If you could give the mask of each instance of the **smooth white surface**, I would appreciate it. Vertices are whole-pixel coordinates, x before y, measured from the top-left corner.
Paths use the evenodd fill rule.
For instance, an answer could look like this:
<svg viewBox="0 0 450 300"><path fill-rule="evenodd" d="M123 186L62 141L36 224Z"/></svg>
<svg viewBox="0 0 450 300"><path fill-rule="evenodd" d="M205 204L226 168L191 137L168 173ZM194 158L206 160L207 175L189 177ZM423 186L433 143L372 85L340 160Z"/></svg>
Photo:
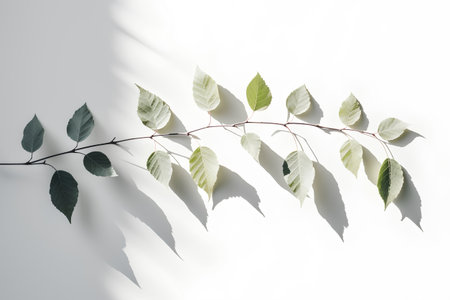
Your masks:
<svg viewBox="0 0 450 300"><path fill-rule="evenodd" d="M272 150L262 147L261 167L240 147L239 138L221 128L199 133L201 144L213 148L220 160L222 178L210 203L203 191L197 192L185 171L176 166L170 190L157 183L143 168L154 143L142 141L125 145L133 155L113 147L104 148L121 176L112 179L96 178L84 171L78 154L52 160L58 168L70 171L79 182L80 195L71 226L49 201L48 188L52 170L44 167L0 167L0 237L0 299L168 299L172 300L305 299L448 299L450 204L447 194L449 179L449 88L450 54L448 1L116 1L0 1L0 103L1 161L23 161L29 158L20 146L23 128L36 112L46 130L43 148L35 155L39 157L74 147L64 129L74 110L86 102L95 116L96 128L85 144L149 133L136 116L138 92L134 82L157 94L166 101L188 130L206 125L209 116L195 106L192 96L192 77L197 64L221 85L226 102L214 118L226 123L246 119L245 87L258 71L272 90L273 101L268 110L254 115L253 120L286 121L285 99L291 91L305 83L319 105L306 120L340 128L339 105L351 92L360 100L369 120L368 130L375 131L380 120L393 116L410 123L410 128L422 135L405 147L391 146L395 156L412 177L399 202L385 210L376 190L361 165L357 179L341 165L338 150L346 138L338 134L327 134L313 128L296 128L309 142L317 157L315 187L301 209L298 200L281 187L281 158L295 149L292 138L284 132L270 136L276 128L251 126ZM355 135L381 162L386 155L375 140ZM181 155L190 155L190 143L161 140L163 144ZM187 166L186 159L179 157L180 164ZM175 129L184 129L179 121Z"/></svg>

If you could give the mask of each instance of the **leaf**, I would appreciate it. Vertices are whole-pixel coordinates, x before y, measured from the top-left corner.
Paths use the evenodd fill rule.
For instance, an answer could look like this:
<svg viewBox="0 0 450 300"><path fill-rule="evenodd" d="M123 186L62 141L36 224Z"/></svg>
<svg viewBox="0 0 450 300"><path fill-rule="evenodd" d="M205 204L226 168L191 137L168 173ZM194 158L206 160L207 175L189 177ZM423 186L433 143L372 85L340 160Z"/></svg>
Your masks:
<svg viewBox="0 0 450 300"><path fill-rule="evenodd" d="M261 145L261 141L258 135L254 133L247 133L241 137L241 144L244 149L258 162L259 162L259 156Z"/></svg>
<svg viewBox="0 0 450 300"><path fill-rule="evenodd" d="M70 173L61 170L57 170L52 177L49 192L51 196L51 200L55 207L65 215L71 224L71 219L74 208L77 202L78 192L78 185L76 181Z"/></svg>
<svg viewBox="0 0 450 300"><path fill-rule="evenodd" d="M220 101L220 97L217 84L210 76L205 73L198 67L197 67L195 72L193 84L193 96L196 103L200 108L206 111L211 111L215 109L219 105Z"/></svg>
<svg viewBox="0 0 450 300"><path fill-rule="evenodd" d="M138 107L138 115L144 125L155 131L160 129L164 127L169 121L171 117L171 111L169 106L161 99L157 96L144 89L138 85L135 85L139 88L140 92Z"/></svg>
<svg viewBox="0 0 450 300"><path fill-rule="evenodd" d="M311 102L311 96L305 85L302 85L302 86L293 91L288 97L286 101L286 106L289 112L294 115L299 115L305 112L310 108Z"/></svg>
<svg viewBox="0 0 450 300"><path fill-rule="evenodd" d="M344 101L343 102L339 111L339 116L341 120L345 125L349 126L353 125L360 119L361 115L361 106L359 102L353 94L349 94L351 95Z"/></svg>
<svg viewBox="0 0 450 300"><path fill-rule="evenodd" d="M387 158L382 164L379 172L377 185L380 195L384 201L386 210L388 205L396 199L400 192L404 182L403 171L401 165L393 159Z"/></svg>
<svg viewBox="0 0 450 300"><path fill-rule="evenodd" d="M212 194L215 183L217 179L217 175L219 168L219 164L217 158L215 154L212 150L207 147L198 147L192 154L189 160L190 166L190 172L193 179L199 187L206 191L210 200Z"/></svg>
<svg viewBox="0 0 450 300"><path fill-rule="evenodd" d="M283 172L284 178L289 187L292 192L300 201L301 205L303 204L305 198L313 183L315 172L312 162L303 151L294 151L288 155L283 164Z"/></svg>
<svg viewBox="0 0 450 300"><path fill-rule="evenodd" d="M358 171L359 167L362 159L363 151L362 147L358 142L353 139L350 139L344 143L340 149L340 154L341 160L346 168L352 172L355 176L356 178Z"/></svg>
<svg viewBox="0 0 450 300"><path fill-rule="evenodd" d="M85 104L75 111L74 115L69 121L67 127L67 133L69 137L77 143L86 139L92 131L94 126L94 122L93 117L87 106L86 102Z"/></svg>
<svg viewBox="0 0 450 300"><path fill-rule="evenodd" d="M407 124L400 120L395 118L387 118L380 123L378 129L378 134L384 139L388 141L394 140L395 139L401 136L407 128Z"/></svg>
<svg viewBox="0 0 450 300"><path fill-rule="evenodd" d="M34 116L30 122L25 126L23 133L23 138L21 143L24 150L28 151L28 152L32 153L37 150L41 147L43 142L44 130L41 124L36 115L34 115Z"/></svg>
<svg viewBox="0 0 450 300"><path fill-rule="evenodd" d="M83 163L85 167L88 171L94 175L99 176L108 177L117 176L117 175L111 164L110 160L108 158L104 153L97 151L93 151L84 156Z"/></svg>
<svg viewBox="0 0 450 300"><path fill-rule="evenodd" d="M172 175L172 166L171 161L169 156L166 152L162 151L154 151L149 157L147 161L147 168L152 175L159 181L167 186L168 186Z"/></svg>
<svg viewBox="0 0 450 300"><path fill-rule="evenodd" d="M246 92L248 103L250 107L253 111L263 110L267 108L270 104L272 99L272 96L269 88L258 72L257 75L252 79L247 88Z"/></svg>

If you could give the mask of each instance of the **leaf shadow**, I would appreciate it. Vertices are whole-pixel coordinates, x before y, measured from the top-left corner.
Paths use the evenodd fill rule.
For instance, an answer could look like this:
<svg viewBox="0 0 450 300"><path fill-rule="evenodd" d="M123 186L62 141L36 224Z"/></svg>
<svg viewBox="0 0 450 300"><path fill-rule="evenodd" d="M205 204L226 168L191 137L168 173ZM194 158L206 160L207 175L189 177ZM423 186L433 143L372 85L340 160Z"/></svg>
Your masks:
<svg viewBox="0 0 450 300"><path fill-rule="evenodd" d="M406 218L410 219L419 229L423 231L420 223L422 218L421 205L421 198L412 180L411 176L407 170L403 167L404 179L404 183L401 191L394 203L400 211L402 215L402 221Z"/></svg>
<svg viewBox="0 0 450 300"><path fill-rule="evenodd" d="M338 234L342 241L344 241L343 235L345 228L349 226L344 204L338 184L334 177L324 166L317 162L313 162L315 170L315 176L313 184L314 194L314 200L319 213L328 223L337 234Z"/></svg>
<svg viewBox="0 0 450 300"><path fill-rule="evenodd" d="M234 95L227 89L218 84L219 95L221 100L219 106L214 110L210 112L212 117L221 123L230 124L234 123L241 122L247 119L247 113L244 104Z"/></svg>
<svg viewBox="0 0 450 300"><path fill-rule="evenodd" d="M407 129L406 129L404 133L399 137L396 139L389 142L389 144L391 144L400 147L404 147L411 143L414 140L419 137L421 138L425 138L425 137L418 133L414 131Z"/></svg>
<svg viewBox="0 0 450 300"><path fill-rule="evenodd" d="M296 115L296 117L306 122L317 124L319 124L324 114L319 104L312 95L311 97L311 104L308 110L302 114L300 115Z"/></svg>
<svg viewBox="0 0 450 300"><path fill-rule="evenodd" d="M291 193L291 192L283 177L282 168L285 159L282 158L276 153L265 143L261 141L261 147L260 154L259 158L260 164L273 179L277 182L279 186L286 190L287 192Z"/></svg>
<svg viewBox="0 0 450 300"><path fill-rule="evenodd" d="M381 166L381 164L373 154L370 150L363 146L362 145L363 151L363 162L364 168L366 175L370 182L374 184L375 185L377 185L378 177L379 170Z"/></svg>
<svg viewBox="0 0 450 300"><path fill-rule="evenodd" d="M174 112L172 111L171 117L168 123L168 124L158 131L159 134L165 134L177 132L183 133L188 131L182 122ZM180 135L182 136L165 136L165 138L167 138L177 143L191 151L192 151L191 140L189 137Z"/></svg>

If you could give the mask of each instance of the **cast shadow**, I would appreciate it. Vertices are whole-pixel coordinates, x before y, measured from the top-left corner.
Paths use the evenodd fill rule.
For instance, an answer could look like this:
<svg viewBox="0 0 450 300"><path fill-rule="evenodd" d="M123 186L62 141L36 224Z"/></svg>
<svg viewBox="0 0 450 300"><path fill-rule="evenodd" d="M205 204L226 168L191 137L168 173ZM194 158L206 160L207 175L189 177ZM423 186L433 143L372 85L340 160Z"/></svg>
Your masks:
<svg viewBox="0 0 450 300"><path fill-rule="evenodd" d="M217 182L217 186L214 191L212 198L213 202L213 209L220 203L224 200L234 197L241 197L244 199L262 215L264 215L259 206L261 201L259 196L255 188L244 180L241 176L227 168L221 165L218 174Z"/></svg>
<svg viewBox="0 0 450 300"><path fill-rule="evenodd" d="M259 157L260 164L273 179L277 182L279 186L286 190L287 192L291 193L291 192L283 177L282 167L285 160L276 153L265 143L261 142L260 156Z"/></svg>
<svg viewBox="0 0 450 300"><path fill-rule="evenodd" d="M407 129L406 129L404 133L399 137L396 139L389 142L390 144L401 147L404 147L411 143L414 139L419 138L417 137L425 138L425 137L418 133L414 131Z"/></svg>
<svg viewBox="0 0 450 300"><path fill-rule="evenodd" d="M221 123L231 124L244 121L247 119L247 115L244 104L237 98L228 90L220 85L218 85L218 88L221 101L218 107L210 113L212 117Z"/></svg>
<svg viewBox="0 0 450 300"><path fill-rule="evenodd" d="M156 133L161 134L165 134L177 132L184 133L188 131L182 122L172 110L172 112L171 117L167 125L165 126ZM168 136L164 137L167 138L183 146L189 150L192 151L191 140L189 137L185 136Z"/></svg>
<svg viewBox="0 0 450 300"><path fill-rule="evenodd" d="M411 176L405 168L403 168L404 179L404 183L401 191L394 203L399 209L402 215L402 221L406 218L410 219L419 229L423 231L420 223L422 218L421 207L421 198L412 180Z"/></svg>
<svg viewBox="0 0 450 300"><path fill-rule="evenodd" d="M362 158L365 172L367 177L372 184L377 185L378 177L379 170L381 166L381 164L373 154L366 147L362 146L363 150L363 156Z"/></svg>
<svg viewBox="0 0 450 300"><path fill-rule="evenodd" d="M341 196L338 184L334 177L324 166L317 162L313 162L315 170L315 176L313 184L314 194L314 200L319 213L329 224L344 242L343 234L345 229L348 227L348 221L345 209L345 206Z"/></svg>
<svg viewBox="0 0 450 300"><path fill-rule="evenodd" d="M369 121L365 112L363 108L361 110L361 114L360 118L354 125L350 126L349 127L353 129L364 130L364 131L367 130L369 123Z"/></svg>
<svg viewBox="0 0 450 300"><path fill-rule="evenodd" d="M298 118L306 122L317 124L319 124L321 119L323 116L323 112L319 104L314 98L315 97L311 96L311 103L310 107L307 111L300 115L296 116Z"/></svg>

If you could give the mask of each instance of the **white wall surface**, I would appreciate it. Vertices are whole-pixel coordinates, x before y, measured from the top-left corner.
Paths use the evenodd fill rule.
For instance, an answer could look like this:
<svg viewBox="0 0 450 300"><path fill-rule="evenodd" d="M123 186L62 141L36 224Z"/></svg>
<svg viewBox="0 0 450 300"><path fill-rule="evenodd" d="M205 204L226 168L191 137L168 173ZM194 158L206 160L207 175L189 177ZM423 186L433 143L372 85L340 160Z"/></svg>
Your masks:
<svg viewBox="0 0 450 300"><path fill-rule="evenodd" d="M0 167L0 299L128 299L188 300L293 299L449 299L450 204L447 188L450 181L449 134L450 26L448 1L305 1L213 1L209 0L127 1L4 0L0 2L0 161L26 161L29 155L20 146L23 128L35 112L45 127L44 146L35 156L43 156L73 148L73 143L66 135L65 126L74 111L86 101L95 118L96 128L84 144L149 134L136 115L138 83L165 99L180 120L172 130L192 129L206 125L209 116L195 106L191 93L192 75L197 64L222 86L223 105L212 121L233 122L245 119L249 110L245 97L246 85L259 71L271 89L274 98L268 110L254 115L253 120L286 121L285 98L295 88L305 83L318 103L306 120L340 128L339 105L352 91L361 102L368 117L368 130L374 132L382 119L393 116L408 122L413 132L391 147L395 157L408 172L405 187L397 202L386 210L371 180L374 164L361 168L357 179L341 165L338 150L346 137L310 128L295 129L307 138L318 159L315 186L301 209L298 200L285 190L281 175L281 160L296 147L288 134L271 135L275 128L254 126L250 129L260 134L266 144L259 166L239 145L239 138L224 130L216 129L199 133L200 143L215 150L223 167L211 202L197 190L184 169L176 166L170 190L160 185L142 168L154 144L143 140L124 145L127 149L104 147L120 176L115 178L96 178L83 170L80 155L65 156L52 161L57 167L71 172L79 182L80 194L71 224L53 207L48 192L52 169L45 167ZM370 138L354 135L373 154L372 163L386 158L381 146ZM179 154L189 156L191 144L185 140L171 141L161 139L162 144ZM186 158L177 158L185 168Z"/></svg>

